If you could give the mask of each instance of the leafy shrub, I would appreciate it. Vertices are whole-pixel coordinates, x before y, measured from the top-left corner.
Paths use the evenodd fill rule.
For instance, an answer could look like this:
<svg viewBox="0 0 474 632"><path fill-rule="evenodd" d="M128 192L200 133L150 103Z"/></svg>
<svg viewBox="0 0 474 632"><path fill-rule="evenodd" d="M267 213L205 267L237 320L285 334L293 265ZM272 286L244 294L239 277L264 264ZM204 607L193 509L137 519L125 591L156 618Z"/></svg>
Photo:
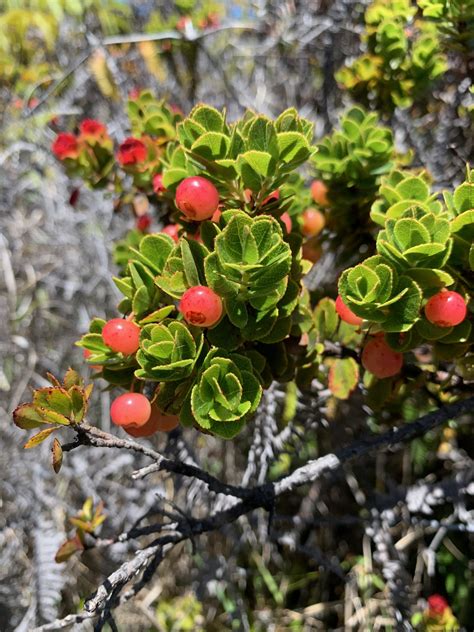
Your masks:
<svg viewBox="0 0 474 632"><path fill-rule="evenodd" d="M412 22L417 10L408 0L376 0L367 10L365 15L366 31L363 38L368 51L359 57L350 65L339 70L336 77L358 102L389 114L397 107L408 107L423 97L432 85L446 70L446 62L443 55L439 52L439 44L436 27L425 21L419 20Z"/></svg>

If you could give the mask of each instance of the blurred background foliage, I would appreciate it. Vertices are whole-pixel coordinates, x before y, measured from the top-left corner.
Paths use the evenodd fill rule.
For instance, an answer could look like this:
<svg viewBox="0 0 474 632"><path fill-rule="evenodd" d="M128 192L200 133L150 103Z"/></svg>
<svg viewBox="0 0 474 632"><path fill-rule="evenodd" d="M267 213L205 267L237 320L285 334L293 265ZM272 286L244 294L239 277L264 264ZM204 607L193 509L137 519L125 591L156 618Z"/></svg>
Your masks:
<svg viewBox="0 0 474 632"><path fill-rule="evenodd" d="M131 216L115 203L114 190L93 191L66 176L51 156L50 145L58 131L74 131L85 116L105 121L118 142L127 131L126 105L129 93L146 88L187 113L197 100L226 108L233 119L248 107L272 116L292 105L316 124L316 140L330 152L336 144L341 112L358 103L370 111L358 125L370 131L355 142L365 161L354 160L354 146L340 149L342 169L317 157L303 181L320 176L332 189L339 213L332 220L348 232L342 244L328 238L316 244L319 260L307 280L315 298L334 284L342 268L368 254L368 213L394 156L416 169L425 168L435 188L453 187L464 179L466 161L472 160L474 8L470 0L367 1L337 0L174 1L0 1L0 290L0 358L1 515L0 520L0 618L2 629L22 631L80 609L84 599L101 578L135 550L131 544L84 552L63 564L53 562L57 549L71 534L70 517L78 514L88 498L104 503L105 520L101 535L118 533L145 513L160 515L170 500L199 514L216 505L216 500L196 483L157 476L130 484L129 475L141 462L124 453L109 461L100 450L72 453L58 480L50 471L45 457L21 453L21 433L11 425L10 413L31 385L43 387L45 371L59 373L83 360L73 344L93 316L113 315L119 296L110 279L117 269L112 259L113 246L134 226ZM474 617L472 606L472 431L452 421L443 431L432 432L391 457L379 452L291 496L279 511L269 538L267 514L259 512L218 534L202 537L194 551L178 547L137 601L120 609L119 630L130 630L348 630L399 629L393 610L421 613L416 625L428 631L425 597L437 591L446 596L456 617L467 631ZM296 386L274 387L255 423L254 434L233 445L199 435L191 449L182 438L157 439L160 451L199 459L201 466L230 482L272 480L366 431L383 432L399 418L388 404L381 412L364 407L357 391L348 402L323 391L316 398L296 396ZM428 409L429 394L418 391L406 399L402 413L408 423ZM96 390L93 411L95 422L108 430L109 392ZM400 589L399 581L414 584L409 596ZM295 183L307 205L309 192ZM370 145L370 135L383 143Z"/></svg>

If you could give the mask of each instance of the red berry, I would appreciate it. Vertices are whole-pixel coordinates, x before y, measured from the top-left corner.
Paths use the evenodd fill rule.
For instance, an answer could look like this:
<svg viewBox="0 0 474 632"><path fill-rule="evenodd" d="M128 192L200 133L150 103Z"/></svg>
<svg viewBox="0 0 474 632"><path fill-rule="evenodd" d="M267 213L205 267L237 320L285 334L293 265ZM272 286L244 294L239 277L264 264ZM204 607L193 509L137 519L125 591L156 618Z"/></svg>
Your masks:
<svg viewBox="0 0 474 632"><path fill-rule="evenodd" d="M325 218L323 214L318 210L314 208L307 208L302 215L303 224L302 229L303 234L307 237L312 237L316 236L321 232L325 225Z"/></svg>
<svg viewBox="0 0 474 632"><path fill-rule="evenodd" d="M170 236L175 242L179 242L179 226L176 224L169 224L162 229L161 232Z"/></svg>
<svg viewBox="0 0 474 632"><path fill-rule="evenodd" d="M424 308L426 318L432 323L440 327L450 327L458 325L465 319L467 312L467 308L464 299L459 293L452 291L446 291L442 290L429 299Z"/></svg>
<svg viewBox="0 0 474 632"><path fill-rule="evenodd" d="M445 610L449 607L447 600L442 596L438 594L434 594L429 597L428 598L429 616L435 618L436 618L443 614Z"/></svg>
<svg viewBox="0 0 474 632"><path fill-rule="evenodd" d="M349 324L356 326L360 326L364 320L358 316L346 305L344 303L340 295L338 295L335 303L335 307L338 314L342 320Z"/></svg>
<svg viewBox="0 0 474 632"><path fill-rule="evenodd" d="M81 122L80 127L80 131L83 135L93 137L100 137L106 133L106 126L99 121L92 119L86 119Z"/></svg>
<svg viewBox="0 0 474 632"><path fill-rule="evenodd" d="M139 231L143 232L147 231L150 226L152 221L150 216L149 214L145 214L137 218L136 223L136 227Z"/></svg>
<svg viewBox="0 0 474 632"><path fill-rule="evenodd" d="M328 190L326 185L320 180L314 180L311 185L311 193L314 201L320 205L324 207L330 205L328 200L327 195Z"/></svg>
<svg viewBox="0 0 474 632"><path fill-rule="evenodd" d="M153 178L152 183L154 192L158 195L163 193L163 192L167 190L163 183L163 175L161 174L156 174Z"/></svg>
<svg viewBox="0 0 474 632"><path fill-rule="evenodd" d="M117 155L118 162L123 166L132 165L145 161L147 156L147 149L145 144L140 140L129 136L120 146Z"/></svg>
<svg viewBox="0 0 474 632"><path fill-rule="evenodd" d="M122 353L126 355L134 354L138 350L139 346L140 327L136 324L128 320L124 320L119 318L115 318L107 322L104 326L102 332L102 337L105 344L114 351Z"/></svg>
<svg viewBox="0 0 474 632"><path fill-rule="evenodd" d="M383 337L379 336L371 339L365 346L362 352L362 364L365 369L381 379L393 376L399 373L403 364L403 354L395 351L389 346Z"/></svg>
<svg viewBox="0 0 474 632"><path fill-rule="evenodd" d="M140 428L150 419L151 413L151 405L149 400L143 395L139 393L134 393L130 392L117 397L112 403L110 410L111 419L113 423L120 426L124 426L136 428Z"/></svg>
<svg viewBox="0 0 474 632"><path fill-rule="evenodd" d="M223 309L221 300L219 296L209 288L205 286L196 286L187 290L182 297L179 308L187 322L193 325L204 327L210 327L216 324L221 317Z"/></svg>
<svg viewBox="0 0 474 632"><path fill-rule="evenodd" d="M177 206L184 214L188 219L200 221L211 218L214 213L217 209L219 204L219 194L212 182L200 176L192 176L184 179L177 187L175 200Z"/></svg>
<svg viewBox="0 0 474 632"><path fill-rule="evenodd" d="M291 233L292 229L292 222L290 217L288 213L284 212L281 216L280 219L283 223L285 226L288 233Z"/></svg>
<svg viewBox="0 0 474 632"><path fill-rule="evenodd" d="M51 147L53 152L59 160L63 160L67 158L77 158L79 151L79 147L77 139L73 134L69 133L61 133L57 135L57 137Z"/></svg>
<svg viewBox="0 0 474 632"><path fill-rule="evenodd" d="M124 426L124 430L129 434L135 437L145 436L149 436L158 431L164 432L168 432L176 428L179 424L179 420L178 416L164 413L153 404L151 407L151 415L147 422L142 426L138 428L130 425Z"/></svg>

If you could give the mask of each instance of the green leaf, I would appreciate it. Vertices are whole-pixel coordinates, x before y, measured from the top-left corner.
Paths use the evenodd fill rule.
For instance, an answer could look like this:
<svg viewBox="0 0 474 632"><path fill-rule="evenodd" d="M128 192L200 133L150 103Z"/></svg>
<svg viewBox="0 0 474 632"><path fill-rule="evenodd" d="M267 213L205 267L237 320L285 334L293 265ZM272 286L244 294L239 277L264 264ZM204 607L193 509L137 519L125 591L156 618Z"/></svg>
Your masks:
<svg viewBox="0 0 474 632"><path fill-rule="evenodd" d="M248 150L256 150L260 152L265 152L271 155L271 157L277 160L279 156L279 147L274 124L267 118L262 116L261 116L257 116L249 128L246 145Z"/></svg>
<svg viewBox="0 0 474 632"><path fill-rule="evenodd" d="M186 239L182 239L180 243L184 269L185 276L189 287L200 286L200 280L197 268L188 242Z"/></svg>
<svg viewBox="0 0 474 632"><path fill-rule="evenodd" d="M323 298L318 303L313 313L314 323L318 341L323 342L326 340L331 340L335 333L339 322L339 318L335 308L335 301L329 298Z"/></svg>
<svg viewBox="0 0 474 632"><path fill-rule="evenodd" d="M336 398L344 400L349 398L350 395L357 386L359 378L359 366L353 358L344 358L340 359L336 359L331 363L329 371L329 387L331 391Z"/></svg>
<svg viewBox="0 0 474 632"><path fill-rule="evenodd" d="M64 388L67 390L75 385L82 387L84 385L84 381L80 374L71 368L69 368L66 372L63 382Z"/></svg>
<svg viewBox="0 0 474 632"><path fill-rule="evenodd" d="M271 154L267 152L254 150L250 150L240 155L237 162L239 168L243 179L245 180L246 172L250 172L248 166L254 172L263 178L266 178L273 174L275 169L276 163Z"/></svg>
<svg viewBox="0 0 474 632"><path fill-rule="evenodd" d="M209 161L223 159L227 157L230 144L229 138L223 134L214 132L210 132L203 135L195 141L191 147L191 152L196 155L201 157Z"/></svg>
<svg viewBox="0 0 474 632"><path fill-rule="evenodd" d="M51 427L53 428L47 428L41 431L33 436L24 444L23 449L30 449L36 447L49 437L57 428Z"/></svg>
<svg viewBox="0 0 474 632"><path fill-rule="evenodd" d="M189 119L191 119L200 125L205 131L212 132L221 132L224 130L225 124L224 116L216 109L210 106L199 104L193 108L189 115Z"/></svg>
<svg viewBox="0 0 474 632"><path fill-rule="evenodd" d="M296 132L281 132L277 134L279 150L279 159L287 164L291 164L293 167L302 164L310 155L310 149L309 144L304 135Z"/></svg>

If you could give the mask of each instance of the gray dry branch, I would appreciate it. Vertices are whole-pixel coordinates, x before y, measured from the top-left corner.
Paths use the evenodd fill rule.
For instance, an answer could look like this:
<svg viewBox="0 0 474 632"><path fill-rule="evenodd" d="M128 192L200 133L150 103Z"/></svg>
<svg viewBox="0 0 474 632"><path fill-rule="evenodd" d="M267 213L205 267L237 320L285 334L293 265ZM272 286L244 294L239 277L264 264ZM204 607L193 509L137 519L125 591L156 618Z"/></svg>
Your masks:
<svg viewBox="0 0 474 632"><path fill-rule="evenodd" d="M167 459L160 454L136 442L119 439L85 423L77 429L77 441L64 447L69 450L85 445L129 450L141 453L154 460L155 471L159 470L196 478L206 484L212 492L233 496L233 501L225 508L200 519L184 515L173 515L171 522L141 529L135 527L133 537L169 531L158 537L147 547L138 551L132 559L125 562L106 579L86 602L84 613L73 615L36 628L35 632L61 629L86 618L101 617L94 630L100 631L111 616L111 610L135 596L152 577L166 553L177 544L208 532L216 531L258 508L272 511L278 498L289 491L317 480L329 471L337 469L347 462L377 450L401 447L409 441L424 434L449 420L474 411L474 396L445 406L429 413L411 423L391 429L383 434L360 439L332 454L327 454L300 467L289 475L276 482L270 482L250 488L231 486L221 482L198 467ZM144 575L134 583L126 593L122 592L125 586L136 578L141 571ZM123 534L115 541L122 541L128 538L128 534Z"/></svg>

